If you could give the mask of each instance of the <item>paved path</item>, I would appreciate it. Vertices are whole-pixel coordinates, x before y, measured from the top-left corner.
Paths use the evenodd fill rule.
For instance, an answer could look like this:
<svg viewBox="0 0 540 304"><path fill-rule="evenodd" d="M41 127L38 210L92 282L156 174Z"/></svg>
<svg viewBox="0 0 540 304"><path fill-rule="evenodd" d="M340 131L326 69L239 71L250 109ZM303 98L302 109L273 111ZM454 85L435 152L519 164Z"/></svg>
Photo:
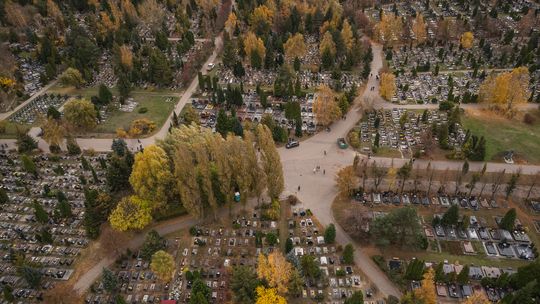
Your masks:
<svg viewBox="0 0 540 304"><path fill-rule="evenodd" d="M335 222L331 209L331 205L337 194L334 177L339 169L352 163L355 153L349 150L340 150L336 144L336 139L345 136L361 117L362 113L357 106L347 114L346 120L341 120L332 124L330 132L321 132L302 142L298 148L288 150L283 148L279 150L283 166L285 180L286 194L296 194L306 208L310 208L324 226ZM401 293L399 290L362 250L340 227L336 224L337 234L336 240L341 244L353 243L356 249L355 256L355 262L372 283L385 295L392 295L400 297ZM374 59L372 63L372 70L374 74L382 67L381 46L373 45ZM364 96L357 98L357 101L363 97L378 98L377 91L369 91L370 86L379 86L374 77L370 77ZM317 165L321 165L321 172L314 174L313 170ZM326 157L324 151L328 152ZM300 185L300 191L297 190Z"/></svg>
<svg viewBox="0 0 540 304"><path fill-rule="evenodd" d="M147 233L152 229L156 230L161 235L165 235L175 231L188 228L196 224L197 220L189 216L184 216L168 221L162 222L157 225L147 229L140 233L137 233L129 242L126 248L123 248L117 252L122 252L126 249L135 250L140 247L143 243ZM104 267L108 267L115 262L116 256L111 255L102 259L95 265L82 275L74 285L74 290L80 295L84 294L102 273Z"/></svg>
<svg viewBox="0 0 540 304"><path fill-rule="evenodd" d="M44 87L29 98L25 101L12 110L4 113L0 113L0 120L2 120L6 119L14 113L36 98L44 93L58 82L58 80L53 80L53 81Z"/></svg>

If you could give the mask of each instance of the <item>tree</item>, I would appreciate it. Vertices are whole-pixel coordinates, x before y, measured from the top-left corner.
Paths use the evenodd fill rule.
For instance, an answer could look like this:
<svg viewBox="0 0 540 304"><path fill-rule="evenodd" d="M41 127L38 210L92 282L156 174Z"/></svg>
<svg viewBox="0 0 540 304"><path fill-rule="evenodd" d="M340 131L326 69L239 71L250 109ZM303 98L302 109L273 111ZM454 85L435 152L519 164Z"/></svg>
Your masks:
<svg viewBox="0 0 540 304"><path fill-rule="evenodd" d="M2 205L8 203L10 200L8 195L7 194L5 189L4 188L0 188L0 204Z"/></svg>
<svg viewBox="0 0 540 304"><path fill-rule="evenodd" d="M264 43L261 38L259 38L252 32L248 32L244 40L244 46L245 52L248 57L249 58L254 59L253 54L257 54L258 58L262 61L262 58L264 58L266 53L266 49L264 45ZM250 63L253 65L254 62Z"/></svg>
<svg viewBox="0 0 540 304"><path fill-rule="evenodd" d="M102 279L103 287L107 292L112 293L116 292L118 289L118 280L116 276L112 271L107 268L103 268L102 275Z"/></svg>
<svg viewBox="0 0 540 304"><path fill-rule="evenodd" d="M352 30L352 29L348 21L348 19L345 19L343 23L341 32L340 34L344 44L346 48L346 51L351 51L355 42L354 36Z"/></svg>
<svg viewBox="0 0 540 304"><path fill-rule="evenodd" d="M297 33L293 36L289 37L289 38L283 46L285 52L285 56L289 62L293 60L295 60L295 58L301 58L305 56L306 50L306 46L304 41L304 37L301 33Z"/></svg>
<svg viewBox="0 0 540 304"><path fill-rule="evenodd" d="M521 174L522 173L518 170L519 171L513 174L512 174L508 183L505 190L506 194L506 198L507 200L516 188Z"/></svg>
<svg viewBox="0 0 540 304"><path fill-rule="evenodd" d="M257 296L256 304L286 304L287 302L285 298L277 294L276 289L274 288L266 288L262 286L260 286L256 288Z"/></svg>
<svg viewBox="0 0 540 304"><path fill-rule="evenodd" d="M421 247L422 228L420 224L418 215L415 209L410 207L403 207L405 208L394 209L385 216L375 219L372 223L370 229L370 233L374 241L380 246L395 245L402 247L406 245L412 247Z"/></svg>
<svg viewBox="0 0 540 304"><path fill-rule="evenodd" d="M352 295L352 296L346 299L344 303L345 304L360 304L364 303L362 291L355 291Z"/></svg>
<svg viewBox="0 0 540 304"><path fill-rule="evenodd" d="M486 296L484 292L479 291L474 293L471 296L465 300L464 304L488 304L492 303Z"/></svg>
<svg viewBox="0 0 540 304"><path fill-rule="evenodd" d="M520 103L525 103L530 94L528 87L530 77L528 69L525 67L518 67L509 72L504 72L497 75L492 74L486 78L480 87L479 92L479 100L490 104L495 107L501 107L505 112L511 116L513 115L513 105Z"/></svg>
<svg viewBox="0 0 540 304"><path fill-rule="evenodd" d="M235 13L233 12L231 12L228 17L225 23L225 25L224 27L226 32L228 33L229 37L233 37L234 33L234 31L237 25L238 19Z"/></svg>
<svg viewBox="0 0 540 304"><path fill-rule="evenodd" d="M124 197L112 212L109 217L109 222L113 228L119 231L126 231L130 229L142 229L148 225L152 220L150 202L144 200L136 196L131 196L129 197Z"/></svg>
<svg viewBox="0 0 540 304"><path fill-rule="evenodd" d="M420 44L424 43L427 38L427 36L426 25L424 21L423 14L418 12L417 13L417 14L413 24L413 32L415 35L416 41L419 45Z"/></svg>
<svg viewBox="0 0 540 304"><path fill-rule="evenodd" d="M244 266L238 266L233 268L231 282L231 289L233 293L234 302L240 304L250 304L255 302L256 296L256 292L255 290L259 283L257 276L252 267Z"/></svg>
<svg viewBox="0 0 540 304"><path fill-rule="evenodd" d="M42 278L42 274L40 269L25 265L20 268L19 271L20 274L28 284L32 288L36 289L40 287Z"/></svg>
<svg viewBox="0 0 540 304"><path fill-rule="evenodd" d="M75 68L68 67L61 75L60 74L59 80L62 85L67 86L73 86L77 88L80 88L85 82L85 81L80 71Z"/></svg>
<svg viewBox="0 0 540 304"><path fill-rule="evenodd" d="M469 270L470 270L468 265L465 265L460 272L457 277L457 281L460 285L464 285L468 283L469 281Z"/></svg>
<svg viewBox="0 0 540 304"><path fill-rule="evenodd" d="M334 243L336 235L336 229L334 225L335 224L331 224L325 228L324 239L326 244L329 244Z"/></svg>
<svg viewBox="0 0 540 304"><path fill-rule="evenodd" d="M150 26L151 30L156 30L161 24L165 18L165 8L156 0L145 0L138 3L137 10L142 21L147 25Z"/></svg>
<svg viewBox="0 0 540 304"><path fill-rule="evenodd" d="M371 168L372 174L372 175L374 178L375 192L379 191L378 190L379 185L380 185L387 174L388 170L385 168L381 166L378 166L376 162L373 162L373 164Z"/></svg>
<svg viewBox="0 0 540 304"><path fill-rule="evenodd" d="M393 74L389 73L382 73L380 79L380 86L379 90L381 97L388 101L395 95L396 91L395 77Z"/></svg>
<svg viewBox="0 0 540 304"><path fill-rule="evenodd" d="M97 115L95 107L91 102L85 99L74 99L67 102L64 106L64 117L71 126L77 130L84 131L90 130L96 127L97 123Z"/></svg>
<svg viewBox="0 0 540 304"><path fill-rule="evenodd" d="M6 285L4 285L2 291L4 299L9 302L13 302L15 298L13 294L13 288L8 284Z"/></svg>
<svg viewBox="0 0 540 304"><path fill-rule="evenodd" d="M410 176L412 169L412 164L411 162L407 162L397 171L397 175L401 180L401 188L400 193L403 193L404 186L407 180Z"/></svg>
<svg viewBox="0 0 540 304"><path fill-rule="evenodd" d="M185 124L189 125L193 123L199 125L200 123L200 118L198 113L191 105L187 105L185 108L185 112L184 112L182 117Z"/></svg>
<svg viewBox="0 0 540 304"><path fill-rule="evenodd" d="M32 151L38 147L36 140L34 140L31 136L26 133L20 131L17 135L17 140L18 152L21 153L27 153Z"/></svg>
<svg viewBox="0 0 540 304"><path fill-rule="evenodd" d="M435 285L434 277L435 275L433 268L429 268L427 272L424 275L422 282L421 287L414 291L415 296L425 304L437 304Z"/></svg>
<svg viewBox="0 0 540 304"><path fill-rule="evenodd" d="M328 126L334 121L341 117L342 114L338 104L335 99L335 94L329 86L325 85L321 85L318 89L316 100L313 104L313 110L317 123L324 126Z"/></svg>
<svg viewBox="0 0 540 304"><path fill-rule="evenodd" d="M340 193L343 197L351 197L354 191L358 186L358 178L355 173L353 167L349 166L340 170L337 174L335 179Z"/></svg>
<svg viewBox="0 0 540 304"><path fill-rule="evenodd" d="M106 85L102 84L99 87L98 97L101 104L109 104L112 100L113 96L112 93Z"/></svg>
<svg viewBox="0 0 540 304"><path fill-rule="evenodd" d="M109 160L106 173L106 177L107 183L111 191L114 192L130 188L129 179L132 169L133 157L129 151L125 152L122 152L122 156L117 154L113 154Z"/></svg>
<svg viewBox="0 0 540 304"><path fill-rule="evenodd" d="M444 214L440 223L444 226L448 227L457 225L457 224L459 220L459 210L457 205L452 205Z"/></svg>
<svg viewBox="0 0 540 304"><path fill-rule="evenodd" d="M330 32L331 31L327 31L324 35L320 43L319 50L320 54L324 54L322 53L328 52L332 59L333 58L334 58L336 54L337 50L336 49L336 45Z"/></svg>
<svg viewBox="0 0 540 304"><path fill-rule="evenodd" d="M515 208L510 208L512 209L508 210L502 219L499 225L501 228L506 230L511 231L514 229L516 217L517 217L516 210Z"/></svg>
<svg viewBox="0 0 540 304"><path fill-rule="evenodd" d="M135 160L129 180L135 192L141 199L150 202L154 202L149 207L154 208L166 202L167 198L170 194L170 188L172 184L172 175L170 171L170 164L167 155L163 149L155 145L152 145L145 148L142 153L135 154Z"/></svg>
<svg viewBox="0 0 540 304"><path fill-rule="evenodd" d="M403 29L403 24L400 16L392 14L381 13L380 21L374 26L374 32L376 39L386 45L392 45L398 41Z"/></svg>
<svg viewBox="0 0 540 304"><path fill-rule="evenodd" d="M349 264L350 265L354 264L354 248L352 244L348 243L345 247L343 253L343 260L345 264Z"/></svg>
<svg viewBox="0 0 540 304"><path fill-rule="evenodd" d="M20 156L21 161L22 169L26 172L31 174L36 177L37 177L38 173L38 170L35 164L33 159L27 155L24 154Z"/></svg>
<svg viewBox="0 0 540 304"><path fill-rule="evenodd" d="M272 198L278 198L284 188L284 181L282 167L279 155L275 146L270 130L265 126L260 123L257 127L257 144L261 152L261 156L262 170L266 178L268 195Z"/></svg>
<svg viewBox="0 0 540 304"><path fill-rule="evenodd" d="M140 250L140 257L146 260L150 260L154 254L158 251L166 249L166 239L159 235L158 231L152 230L147 234L142 246Z"/></svg>
<svg viewBox="0 0 540 304"><path fill-rule="evenodd" d="M299 297L302 293L303 288L304 284L304 280L302 276L298 270L297 269L293 269L291 273L290 278L288 284L288 291L289 295L296 297Z"/></svg>
<svg viewBox="0 0 540 304"><path fill-rule="evenodd" d="M162 281L167 282L171 280L175 269L175 263L174 259L172 255L162 250L159 250L153 254L150 266L152 270Z"/></svg>
<svg viewBox="0 0 540 304"><path fill-rule="evenodd" d="M36 220L42 224L46 224L48 222L49 218L47 213L41 204L36 200L34 200L33 205L34 210L34 214L36 218Z"/></svg>
<svg viewBox="0 0 540 304"><path fill-rule="evenodd" d="M314 256L310 254L306 254L308 255L303 255L300 260L300 269L302 269L303 275L307 278L311 280L315 280L320 278L322 273Z"/></svg>
<svg viewBox="0 0 540 304"><path fill-rule="evenodd" d="M43 130L43 139L50 145L60 145L63 141L66 134L66 130L61 121L58 120L51 117L44 120L40 128Z"/></svg>
<svg viewBox="0 0 540 304"><path fill-rule="evenodd" d="M249 18L249 23L251 26L251 30L259 35L265 35L269 33L271 29L272 23L273 23L274 11L265 5L260 5L253 10L253 12Z"/></svg>
<svg viewBox="0 0 540 304"><path fill-rule="evenodd" d="M474 36L472 32L466 32L464 33L463 33L460 39L461 46L466 49L472 48L474 40Z"/></svg>
<svg viewBox="0 0 540 304"><path fill-rule="evenodd" d="M275 251L271 253L267 257L262 254L259 254L257 268L257 274L259 279L263 279L267 282L269 287L274 288L279 292L283 294L287 292L289 279L291 275L292 269L291 265L279 251Z"/></svg>

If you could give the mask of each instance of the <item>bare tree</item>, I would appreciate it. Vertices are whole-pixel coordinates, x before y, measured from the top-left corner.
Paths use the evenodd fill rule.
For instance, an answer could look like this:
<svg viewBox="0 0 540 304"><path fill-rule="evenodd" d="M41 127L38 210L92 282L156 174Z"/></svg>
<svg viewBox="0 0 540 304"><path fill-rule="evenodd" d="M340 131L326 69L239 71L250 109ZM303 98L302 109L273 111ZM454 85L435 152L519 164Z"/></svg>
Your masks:
<svg viewBox="0 0 540 304"><path fill-rule="evenodd" d="M413 170L413 176L414 192L417 192L418 186L421 182L421 172L419 166L417 165Z"/></svg>
<svg viewBox="0 0 540 304"><path fill-rule="evenodd" d="M502 182L503 182L506 169L503 169L503 170L496 174L492 177L492 193L491 200L494 200L495 196L499 189Z"/></svg>
<svg viewBox="0 0 540 304"><path fill-rule="evenodd" d="M505 198L507 200L516 188L518 184L521 174L522 169L521 167L513 174L512 174L508 183L505 190L506 194Z"/></svg>
<svg viewBox="0 0 540 304"><path fill-rule="evenodd" d="M384 179L388 171L387 169L381 166L378 166L376 162L374 160L371 168L372 174L372 175L374 178L375 193L376 192L377 192L379 186Z"/></svg>
<svg viewBox="0 0 540 304"><path fill-rule="evenodd" d="M362 183L362 187L364 190L365 192L366 186L366 181L368 178L367 161L362 160L361 166L360 171L361 169Z"/></svg>
<svg viewBox="0 0 540 304"><path fill-rule="evenodd" d="M476 172L472 174L470 183L469 184L470 189L469 192L468 196L470 197L477 183L480 180L481 174Z"/></svg>
<svg viewBox="0 0 540 304"><path fill-rule="evenodd" d="M426 169L427 173L429 176L428 181L428 185L427 196L429 196L433 181L435 171L432 167L431 169L431 162L429 162L427 167Z"/></svg>
<svg viewBox="0 0 540 304"><path fill-rule="evenodd" d="M536 185L538 180L540 179L540 172L537 172L533 178L527 194L526 199L527 200L529 199L532 191Z"/></svg>
<svg viewBox="0 0 540 304"><path fill-rule="evenodd" d="M487 163L485 163L481 172L480 173L480 179L483 180L483 184L480 192L479 197L481 197L486 186L487 182L488 181L484 179L484 176L487 169Z"/></svg>
<svg viewBox="0 0 540 304"><path fill-rule="evenodd" d="M439 186L439 191L444 192L446 191L446 187L445 187L448 177L449 172L449 168L446 168L443 175L440 187Z"/></svg>

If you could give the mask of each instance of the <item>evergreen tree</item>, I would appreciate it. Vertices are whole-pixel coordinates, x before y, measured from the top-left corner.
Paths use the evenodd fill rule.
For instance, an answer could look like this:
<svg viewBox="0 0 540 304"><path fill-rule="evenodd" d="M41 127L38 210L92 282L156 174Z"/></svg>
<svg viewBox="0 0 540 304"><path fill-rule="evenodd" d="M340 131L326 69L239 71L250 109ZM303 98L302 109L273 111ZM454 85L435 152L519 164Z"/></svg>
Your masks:
<svg viewBox="0 0 540 304"><path fill-rule="evenodd" d="M516 215L516 210L517 209L513 208L507 211L507 212L501 220L500 224L499 225L501 228L506 230L511 231L514 229L515 222L517 214Z"/></svg>

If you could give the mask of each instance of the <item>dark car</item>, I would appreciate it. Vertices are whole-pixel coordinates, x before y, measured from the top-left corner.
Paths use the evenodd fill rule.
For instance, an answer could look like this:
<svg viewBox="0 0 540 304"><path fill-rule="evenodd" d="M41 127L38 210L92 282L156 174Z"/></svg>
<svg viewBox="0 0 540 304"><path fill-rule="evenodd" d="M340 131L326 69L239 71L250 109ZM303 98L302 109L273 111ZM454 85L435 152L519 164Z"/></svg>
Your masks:
<svg viewBox="0 0 540 304"><path fill-rule="evenodd" d="M288 149L292 148L297 147L299 146L299 142L295 140L291 140L284 146Z"/></svg>

